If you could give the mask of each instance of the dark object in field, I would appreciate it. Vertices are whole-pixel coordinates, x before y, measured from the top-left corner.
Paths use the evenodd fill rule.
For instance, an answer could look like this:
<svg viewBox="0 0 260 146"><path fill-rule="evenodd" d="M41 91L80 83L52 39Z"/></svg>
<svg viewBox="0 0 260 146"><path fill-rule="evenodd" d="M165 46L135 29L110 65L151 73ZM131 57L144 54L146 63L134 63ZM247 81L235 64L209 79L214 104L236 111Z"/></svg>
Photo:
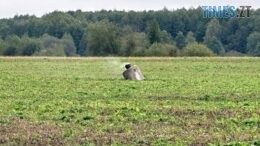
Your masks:
<svg viewBox="0 0 260 146"><path fill-rule="evenodd" d="M140 69L139 67L135 65L133 66L130 64L126 64L125 67L126 69L123 73L124 78L127 80L144 80L144 78L143 74L142 74Z"/></svg>

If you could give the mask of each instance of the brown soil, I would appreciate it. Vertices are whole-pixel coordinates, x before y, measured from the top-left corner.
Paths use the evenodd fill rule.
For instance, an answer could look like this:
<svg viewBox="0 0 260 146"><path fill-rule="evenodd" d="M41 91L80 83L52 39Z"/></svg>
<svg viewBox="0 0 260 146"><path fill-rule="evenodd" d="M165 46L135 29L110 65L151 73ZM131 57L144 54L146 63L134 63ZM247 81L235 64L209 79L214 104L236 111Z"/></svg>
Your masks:
<svg viewBox="0 0 260 146"><path fill-rule="evenodd" d="M9 122L4 124L0 124L0 146L1 144L8 145L40 145L38 146L45 145L54 145L56 146L65 144L63 142L61 129L57 126L43 123L44 124L36 123L28 122L28 121L16 118L11 118L13 119L9 119Z"/></svg>

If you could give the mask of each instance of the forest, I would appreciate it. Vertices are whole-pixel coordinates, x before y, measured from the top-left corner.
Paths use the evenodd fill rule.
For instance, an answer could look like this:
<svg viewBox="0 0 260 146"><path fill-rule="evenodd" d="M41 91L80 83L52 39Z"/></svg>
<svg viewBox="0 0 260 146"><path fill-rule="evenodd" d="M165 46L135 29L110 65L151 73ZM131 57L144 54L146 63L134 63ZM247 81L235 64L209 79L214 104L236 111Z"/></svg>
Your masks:
<svg viewBox="0 0 260 146"><path fill-rule="evenodd" d="M224 18L220 19L212 18L203 18L202 9L198 8L183 9L170 10L166 8L156 11L131 11L103 10L92 12L84 12L80 10L63 12L59 11L52 12L39 17L27 15L17 15L12 18L4 18L0 19L0 55L3 56L260 56L260 9L252 10L249 18Z"/></svg>

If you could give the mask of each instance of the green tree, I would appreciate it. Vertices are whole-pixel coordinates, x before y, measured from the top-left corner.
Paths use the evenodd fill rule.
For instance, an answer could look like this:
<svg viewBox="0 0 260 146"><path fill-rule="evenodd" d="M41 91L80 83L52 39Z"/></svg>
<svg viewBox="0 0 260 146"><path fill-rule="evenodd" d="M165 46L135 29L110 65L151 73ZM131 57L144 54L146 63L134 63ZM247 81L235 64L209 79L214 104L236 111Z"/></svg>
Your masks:
<svg viewBox="0 0 260 146"><path fill-rule="evenodd" d="M13 56L17 55L17 48L12 46L7 47L3 52L3 55L8 56Z"/></svg>
<svg viewBox="0 0 260 146"><path fill-rule="evenodd" d="M149 46L150 46L149 39L148 41L147 37L145 33L141 33L135 32L133 34L133 39L135 42L135 49L133 51L133 55L136 56L144 56L145 54L145 49L146 51Z"/></svg>
<svg viewBox="0 0 260 146"><path fill-rule="evenodd" d="M40 39L35 38L31 38L27 35L23 35L20 39L21 44L20 42L21 51L19 55L27 56L31 56L35 53L41 50L42 48L41 44L39 40Z"/></svg>
<svg viewBox="0 0 260 146"><path fill-rule="evenodd" d="M86 31L85 31L81 39L79 44L79 48L77 48L77 54L81 55L82 56L86 55L87 46L89 45L87 45L88 41L87 43L88 39L87 36L88 38L88 36Z"/></svg>
<svg viewBox="0 0 260 146"><path fill-rule="evenodd" d="M47 28L50 26L48 26L49 24L41 18L33 17L29 20L28 28L27 32L29 37L40 37L45 33L47 33Z"/></svg>
<svg viewBox="0 0 260 146"><path fill-rule="evenodd" d="M8 22L10 21L8 21L3 19L1 20L0 21L0 36L5 38L6 37L9 35L10 35L11 28L9 27L11 27Z"/></svg>
<svg viewBox="0 0 260 146"><path fill-rule="evenodd" d="M224 53L224 49L222 44L220 40L221 31L221 27L218 20L216 19L212 19L208 24L205 37L204 40L204 42L207 46L209 48L215 53L217 54L221 54Z"/></svg>
<svg viewBox="0 0 260 146"><path fill-rule="evenodd" d="M69 32L73 39L74 44L76 48L77 48L76 53L82 56L82 54L83 56L86 48L82 48L84 49L82 51L81 45L81 41L86 31L85 28L86 28L86 24L85 24L81 21L77 21L73 23L74 24L70 26L70 28ZM66 33L68 33L67 31Z"/></svg>
<svg viewBox="0 0 260 146"><path fill-rule="evenodd" d="M195 34L196 40L199 42L203 42L204 41L204 37L206 32L206 25L207 23L200 21L197 26L197 28Z"/></svg>
<svg viewBox="0 0 260 146"><path fill-rule="evenodd" d="M27 45L23 47L22 55L29 56L31 56L35 53L41 50L41 46L40 43L33 41L31 41L31 42L27 44Z"/></svg>
<svg viewBox="0 0 260 146"><path fill-rule="evenodd" d="M121 45L120 54L120 55L129 56L143 56L144 54L144 52L150 45L148 38L147 38L145 33L142 33L134 32L131 28L127 27L126 29L125 27L122 33Z"/></svg>
<svg viewBox="0 0 260 146"><path fill-rule="evenodd" d="M253 30L255 24L253 20L253 16L247 19L238 19L234 18L228 21L227 24L228 25L222 25L223 29L222 40L221 40L225 47L225 51L229 51L233 50L242 53L246 53L247 51L247 38Z"/></svg>
<svg viewBox="0 0 260 146"><path fill-rule="evenodd" d="M40 50L38 46L36 45L38 44L31 43L33 44L29 44L25 47L23 49L22 55L29 56L33 55L36 51Z"/></svg>
<svg viewBox="0 0 260 146"><path fill-rule="evenodd" d="M173 39L171 35L165 30L164 30L160 32L160 39L161 43L170 43L168 44L173 43Z"/></svg>
<svg viewBox="0 0 260 146"><path fill-rule="evenodd" d="M11 36L7 36L6 40L5 38L6 47L7 45L6 49L5 49L3 54L5 55L12 56L21 54L22 50L22 46L21 39L16 35L9 35Z"/></svg>
<svg viewBox="0 0 260 146"><path fill-rule="evenodd" d="M158 23L155 19L150 22L149 23L147 27L147 33L150 43L152 44L156 42L160 42L160 28Z"/></svg>
<svg viewBox="0 0 260 146"><path fill-rule="evenodd" d="M223 54L225 52L224 49L223 45L222 44L216 37L211 37L213 38L208 39L206 43L208 48L210 48L214 53L219 54Z"/></svg>
<svg viewBox="0 0 260 146"><path fill-rule="evenodd" d="M119 51L120 40L119 37L117 27L112 23L106 20L103 20L101 21L89 24L88 28L87 41L88 46L87 55L116 55Z"/></svg>
<svg viewBox="0 0 260 146"><path fill-rule="evenodd" d="M247 52L252 55L255 56L260 56L260 32L254 32L250 34L247 39Z"/></svg>
<svg viewBox="0 0 260 146"><path fill-rule="evenodd" d="M126 43L126 49L125 47L126 50L125 55L128 56L132 55L134 51L136 48L136 43L134 39L134 35L132 34L128 36Z"/></svg>
<svg viewBox="0 0 260 146"><path fill-rule="evenodd" d="M182 32L178 32L178 33L175 39L176 43L176 46L180 49L181 49L186 46L187 42L186 43L185 37Z"/></svg>
<svg viewBox="0 0 260 146"><path fill-rule="evenodd" d="M55 37L51 36L47 34L44 34L40 39L41 42L43 46L43 50L42 48L39 52L37 52L33 55L42 56L66 56L65 49L62 39L59 39Z"/></svg>
<svg viewBox="0 0 260 146"><path fill-rule="evenodd" d="M177 56L178 52L178 50L176 46L171 44L159 43L154 43L154 44L150 46L150 48L145 50L145 56Z"/></svg>
<svg viewBox="0 0 260 146"><path fill-rule="evenodd" d="M183 57L184 56L202 56L200 57L205 56L213 56L213 52L206 46L202 44L196 43L193 43L189 44L183 49L181 53Z"/></svg>
<svg viewBox="0 0 260 146"><path fill-rule="evenodd" d="M189 31L186 37L186 41L188 44L193 43L197 42L196 41L194 37L192 32L190 31Z"/></svg>
<svg viewBox="0 0 260 146"><path fill-rule="evenodd" d="M254 27L254 31L256 31L260 32L260 27L259 29L260 23L260 16L259 18L260 14L260 9L256 9L258 10L254 11L252 16L251 17L254 25L253 25Z"/></svg>
<svg viewBox="0 0 260 146"><path fill-rule="evenodd" d="M74 44L74 43L73 39L71 35L67 33L65 33L62 38L61 40L64 47L64 49L66 56L75 56L76 54L77 49L76 48Z"/></svg>
<svg viewBox="0 0 260 146"><path fill-rule="evenodd" d="M31 18L31 16L26 15L22 16L24 15L18 16L16 15L13 20L13 23L11 29L10 27L10 31L14 33L16 35L20 37L21 37L25 34L28 33L28 29L30 21L29 21Z"/></svg>
<svg viewBox="0 0 260 146"><path fill-rule="evenodd" d="M5 41L1 39L0 40L0 55L3 55L3 53L7 46L6 45Z"/></svg>
<svg viewBox="0 0 260 146"><path fill-rule="evenodd" d="M77 21L70 15L69 14L57 11L56 11L54 12L53 12L48 15L43 16L42 18L46 25L47 25L46 32L50 35L54 36L58 38L60 38L67 32L69 32L70 28L75 24L76 24Z"/></svg>
<svg viewBox="0 0 260 146"><path fill-rule="evenodd" d="M220 38L221 30L221 26L218 20L216 19L212 19L208 24L206 30L206 32L204 40L206 42L212 38L212 37L216 37L218 39Z"/></svg>

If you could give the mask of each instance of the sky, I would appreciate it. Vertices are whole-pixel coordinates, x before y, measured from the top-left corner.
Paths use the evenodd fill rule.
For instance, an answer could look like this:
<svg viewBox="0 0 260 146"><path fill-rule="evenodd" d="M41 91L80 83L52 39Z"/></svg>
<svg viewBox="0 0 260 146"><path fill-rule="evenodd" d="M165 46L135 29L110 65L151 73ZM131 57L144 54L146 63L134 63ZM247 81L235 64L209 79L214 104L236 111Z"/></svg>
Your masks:
<svg viewBox="0 0 260 146"><path fill-rule="evenodd" d="M103 9L108 10L127 10L125 11L132 10L138 11L147 10L159 10L165 7L169 9L169 10L174 9L185 7L186 8L194 7L195 8L199 6L207 6L205 5L214 6L221 6L232 5L236 6L244 5L248 5L255 9L260 7L260 0L201 0L145 0L0 0L0 18L8 18L12 17L16 15L24 15L26 14L40 16L44 15L44 14L52 12L56 10L62 11L77 10L79 9L83 11L95 11Z"/></svg>

